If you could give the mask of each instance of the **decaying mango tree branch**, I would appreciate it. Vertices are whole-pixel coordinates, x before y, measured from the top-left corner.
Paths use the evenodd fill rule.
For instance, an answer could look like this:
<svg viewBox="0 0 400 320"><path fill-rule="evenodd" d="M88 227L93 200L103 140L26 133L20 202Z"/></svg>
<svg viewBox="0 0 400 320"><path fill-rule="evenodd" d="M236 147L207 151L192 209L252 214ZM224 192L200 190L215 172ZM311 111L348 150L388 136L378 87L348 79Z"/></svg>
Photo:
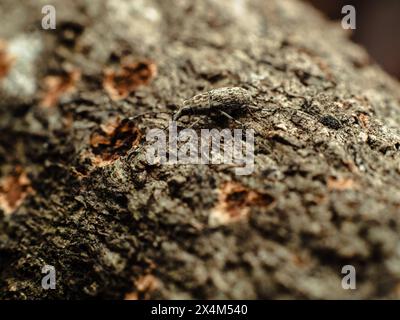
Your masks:
<svg viewBox="0 0 400 320"><path fill-rule="evenodd" d="M74 298L306 298L399 298L400 292L400 161L400 86L370 61L364 50L349 41L339 24L329 23L310 7L298 1L228 0L52 1L57 11L57 30L42 30L40 1L24 1L23 5L10 0L1 1L0 89L0 299ZM203 92L222 87L240 87L251 91L256 108L235 114L237 122L221 117L182 117L179 122L182 129L199 120L192 128L253 128L255 132L255 169L252 175L235 175L233 167L220 165L149 165L140 146L144 144L146 130L165 126L184 100ZM342 290L341 271L344 265L353 265L357 271L357 290ZM42 290L43 265L53 265L58 273L56 290ZM153 115L134 117L150 111Z"/></svg>

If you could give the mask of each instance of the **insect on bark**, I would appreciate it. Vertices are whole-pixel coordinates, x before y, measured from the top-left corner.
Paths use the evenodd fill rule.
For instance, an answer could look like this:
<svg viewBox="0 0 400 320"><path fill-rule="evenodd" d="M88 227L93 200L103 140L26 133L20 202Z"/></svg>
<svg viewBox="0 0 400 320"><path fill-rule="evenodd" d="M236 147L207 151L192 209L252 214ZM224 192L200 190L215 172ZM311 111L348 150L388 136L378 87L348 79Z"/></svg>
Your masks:
<svg viewBox="0 0 400 320"><path fill-rule="evenodd" d="M205 115L219 113L237 122L228 112L233 111L247 107L249 107L253 99L248 90L238 87L226 87L211 90L197 95L183 102L182 107L174 114L173 119L175 121L185 115L193 114L196 115Z"/></svg>

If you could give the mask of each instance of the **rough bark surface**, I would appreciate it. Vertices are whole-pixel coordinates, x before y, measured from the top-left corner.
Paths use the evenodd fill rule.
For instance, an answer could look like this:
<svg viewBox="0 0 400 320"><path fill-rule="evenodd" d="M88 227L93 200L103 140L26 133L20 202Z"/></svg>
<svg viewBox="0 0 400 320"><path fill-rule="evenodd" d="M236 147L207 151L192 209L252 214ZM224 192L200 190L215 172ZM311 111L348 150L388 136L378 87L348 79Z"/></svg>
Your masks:
<svg viewBox="0 0 400 320"><path fill-rule="evenodd" d="M365 298L400 298L400 136L400 86L371 61L365 51L349 41L338 23L329 23L310 7L297 1L259 0L164 0L52 1L57 10L57 30L41 30L41 1L24 1L23 5L11 0L2 0L0 4L1 37L0 58L0 299L73 298ZM141 148L147 128L164 127L183 100L219 87L242 87L251 90L257 109L234 114L243 125L256 131L255 172L248 176L235 175L233 167L219 165L151 166L146 163ZM55 266L57 273L57 290L43 290L41 286L41 267L46 264ZM357 269L357 290L343 290L341 268L349 263ZM204 117L194 128L240 128L232 120ZM180 128L188 127L198 116L181 118ZM126 119L149 110L161 113L130 120ZM215 225L212 218L220 214L229 220Z"/></svg>

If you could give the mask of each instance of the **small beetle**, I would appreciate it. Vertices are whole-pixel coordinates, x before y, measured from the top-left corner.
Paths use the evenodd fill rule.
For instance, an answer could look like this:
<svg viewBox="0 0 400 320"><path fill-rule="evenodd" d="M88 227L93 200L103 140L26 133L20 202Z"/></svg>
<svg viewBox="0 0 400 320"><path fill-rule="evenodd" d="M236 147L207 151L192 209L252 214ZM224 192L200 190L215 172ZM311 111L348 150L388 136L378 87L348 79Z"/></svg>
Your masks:
<svg viewBox="0 0 400 320"><path fill-rule="evenodd" d="M219 113L233 120L237 121L230 116L227 111L237 110L244 107L249 107L252 101L252 97L248 90L238 87L226 87L222 88L214 89L207 92L196 95L189 99L184 101L182 107L174 114L173 119L175 121L181 117L189 114L206 115L212 113Z"/></svg>

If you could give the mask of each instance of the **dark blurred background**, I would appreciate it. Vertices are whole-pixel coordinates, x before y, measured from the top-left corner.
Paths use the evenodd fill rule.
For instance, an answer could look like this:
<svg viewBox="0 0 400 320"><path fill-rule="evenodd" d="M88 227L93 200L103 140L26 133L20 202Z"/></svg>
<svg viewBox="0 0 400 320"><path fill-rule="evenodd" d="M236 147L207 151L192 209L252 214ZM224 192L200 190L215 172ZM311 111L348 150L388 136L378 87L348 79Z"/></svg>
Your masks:
<svg viewBox="0 0 400 320"><path fill-rule="evenodd" d="M383 67L388 72L400 80L400 0L304 0L310 2L332 20L340 20L346 15L341 13L342 7L346 5L353 5L356 10L356 30L353 30L352 39L366 48L375 61Z"/></svg>

